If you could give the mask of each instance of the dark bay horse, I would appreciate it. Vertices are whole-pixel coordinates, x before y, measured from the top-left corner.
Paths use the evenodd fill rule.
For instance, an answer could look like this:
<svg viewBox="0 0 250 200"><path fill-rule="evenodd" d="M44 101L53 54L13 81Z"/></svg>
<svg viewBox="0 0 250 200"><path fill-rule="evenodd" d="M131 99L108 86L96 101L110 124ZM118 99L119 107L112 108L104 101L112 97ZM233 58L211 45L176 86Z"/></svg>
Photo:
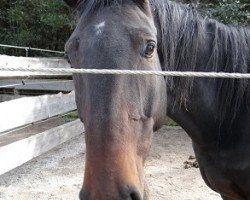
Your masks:
<svg viewBox="0 0 250 200"><path fill-rule="evenodd" d="M74 74L74 79L76 91L76 102L80 118L84 122L86 130L86 166L83 186L79 196L81 200L145 200L149 199L143 170L144 164L150 148L153 131L159 129L167 114L183 127L192 139L195 153L199 164L202 177L208 186L220 194L224 200L250 200L250 81L245 79L179 78L148 76L114 75L84 75ZM192 7L179 4L166 0L99 0L64 0L67 4L73 8L78 20L77 25L66 45L66 57L73 68L149 70L208 71L214 71L250 73L250 29L224 25L214 20L203 17Z"/></svg>

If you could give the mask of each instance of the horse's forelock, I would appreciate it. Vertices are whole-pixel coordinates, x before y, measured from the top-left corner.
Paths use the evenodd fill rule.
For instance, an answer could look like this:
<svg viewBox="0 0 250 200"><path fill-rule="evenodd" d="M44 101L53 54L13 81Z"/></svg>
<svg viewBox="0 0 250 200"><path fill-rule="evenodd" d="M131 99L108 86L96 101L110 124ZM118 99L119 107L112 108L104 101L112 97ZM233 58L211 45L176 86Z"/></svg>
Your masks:
<svg viewBox="0 0 250 200"><path fill-rule="evenodd" d="M133 0L134 3L144 12L148 15L152 14L151 13L149 2L149 0Z"/></svg>
<svg viewBox="0 0 250 200"><path fill-rule="evenodd" d="M69 0L64 0L67 4L74 8L74 12L78 18L83 15L86 16L87 16L94 13L93 12L99 11L101 9L108 6L117 5L121 5L134 2L145 14L150 15L151 13L150 5L149 4L149 0L75 0L77 1Z"/></svg>

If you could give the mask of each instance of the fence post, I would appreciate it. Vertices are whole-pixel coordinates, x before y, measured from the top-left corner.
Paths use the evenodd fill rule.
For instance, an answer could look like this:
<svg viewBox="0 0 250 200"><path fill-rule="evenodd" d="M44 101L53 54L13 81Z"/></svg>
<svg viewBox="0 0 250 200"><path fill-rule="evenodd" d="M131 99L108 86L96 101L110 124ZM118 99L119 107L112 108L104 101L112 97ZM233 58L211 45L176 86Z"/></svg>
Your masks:
<svg viewBox="0 0 250 200"><path fill-rule="evenodd" d="M30 56L28 54L30 48L25 48L26 52L26 57Z"/></svg>

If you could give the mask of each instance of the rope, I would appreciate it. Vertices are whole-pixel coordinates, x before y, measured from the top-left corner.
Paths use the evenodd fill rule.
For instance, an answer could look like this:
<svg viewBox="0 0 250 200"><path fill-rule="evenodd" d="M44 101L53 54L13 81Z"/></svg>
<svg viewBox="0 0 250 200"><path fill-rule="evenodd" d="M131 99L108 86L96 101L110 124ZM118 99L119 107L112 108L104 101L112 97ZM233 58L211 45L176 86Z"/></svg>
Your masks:
<svg viewBox="0 0 250 200"><path fill-rule="evenodd" d="M236 73L214 72L192 72L188 71L184 72L176 71L155 71L133 70L126 70L94 69L77 69L55 68L28 68L16 67L18 68L12 67L0 67L0 77L6 77L6 73L4 76L1 71L10 72L28 72L35 73L33 72L40 73L62 74L64 74L68 75L69 73L74 74L74 73L85 74L103 74L124 75L149 75L166 76L177 77L175 76L182 77L194 77L215 78L227 78L246 79L250 79L250 74L248 73Z"/></svg>
<svg viewBox="0 0 250 200"><path fill-rule="evenodd" d="M45 49L36 48L28 47L18 46L10 45L0 44L0 47L10 48L23 49L27 51L28 50L41 51L55 53L64 54L64 52L60 51L49 50Z"/></svg>

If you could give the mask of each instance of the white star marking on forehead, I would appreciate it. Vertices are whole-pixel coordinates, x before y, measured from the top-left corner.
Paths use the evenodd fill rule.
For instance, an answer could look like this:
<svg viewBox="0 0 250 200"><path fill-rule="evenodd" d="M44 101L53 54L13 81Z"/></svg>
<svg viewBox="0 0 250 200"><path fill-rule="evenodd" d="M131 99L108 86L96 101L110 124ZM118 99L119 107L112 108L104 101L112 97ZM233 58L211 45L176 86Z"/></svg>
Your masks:
<svg viewBox="0 0 250 200"><path fill-rule="evenodd" d="M98 35L102 34L103 30L105 26L105 21L104 21L100 23L96 25L95 24L96 35Z"/></svg>

